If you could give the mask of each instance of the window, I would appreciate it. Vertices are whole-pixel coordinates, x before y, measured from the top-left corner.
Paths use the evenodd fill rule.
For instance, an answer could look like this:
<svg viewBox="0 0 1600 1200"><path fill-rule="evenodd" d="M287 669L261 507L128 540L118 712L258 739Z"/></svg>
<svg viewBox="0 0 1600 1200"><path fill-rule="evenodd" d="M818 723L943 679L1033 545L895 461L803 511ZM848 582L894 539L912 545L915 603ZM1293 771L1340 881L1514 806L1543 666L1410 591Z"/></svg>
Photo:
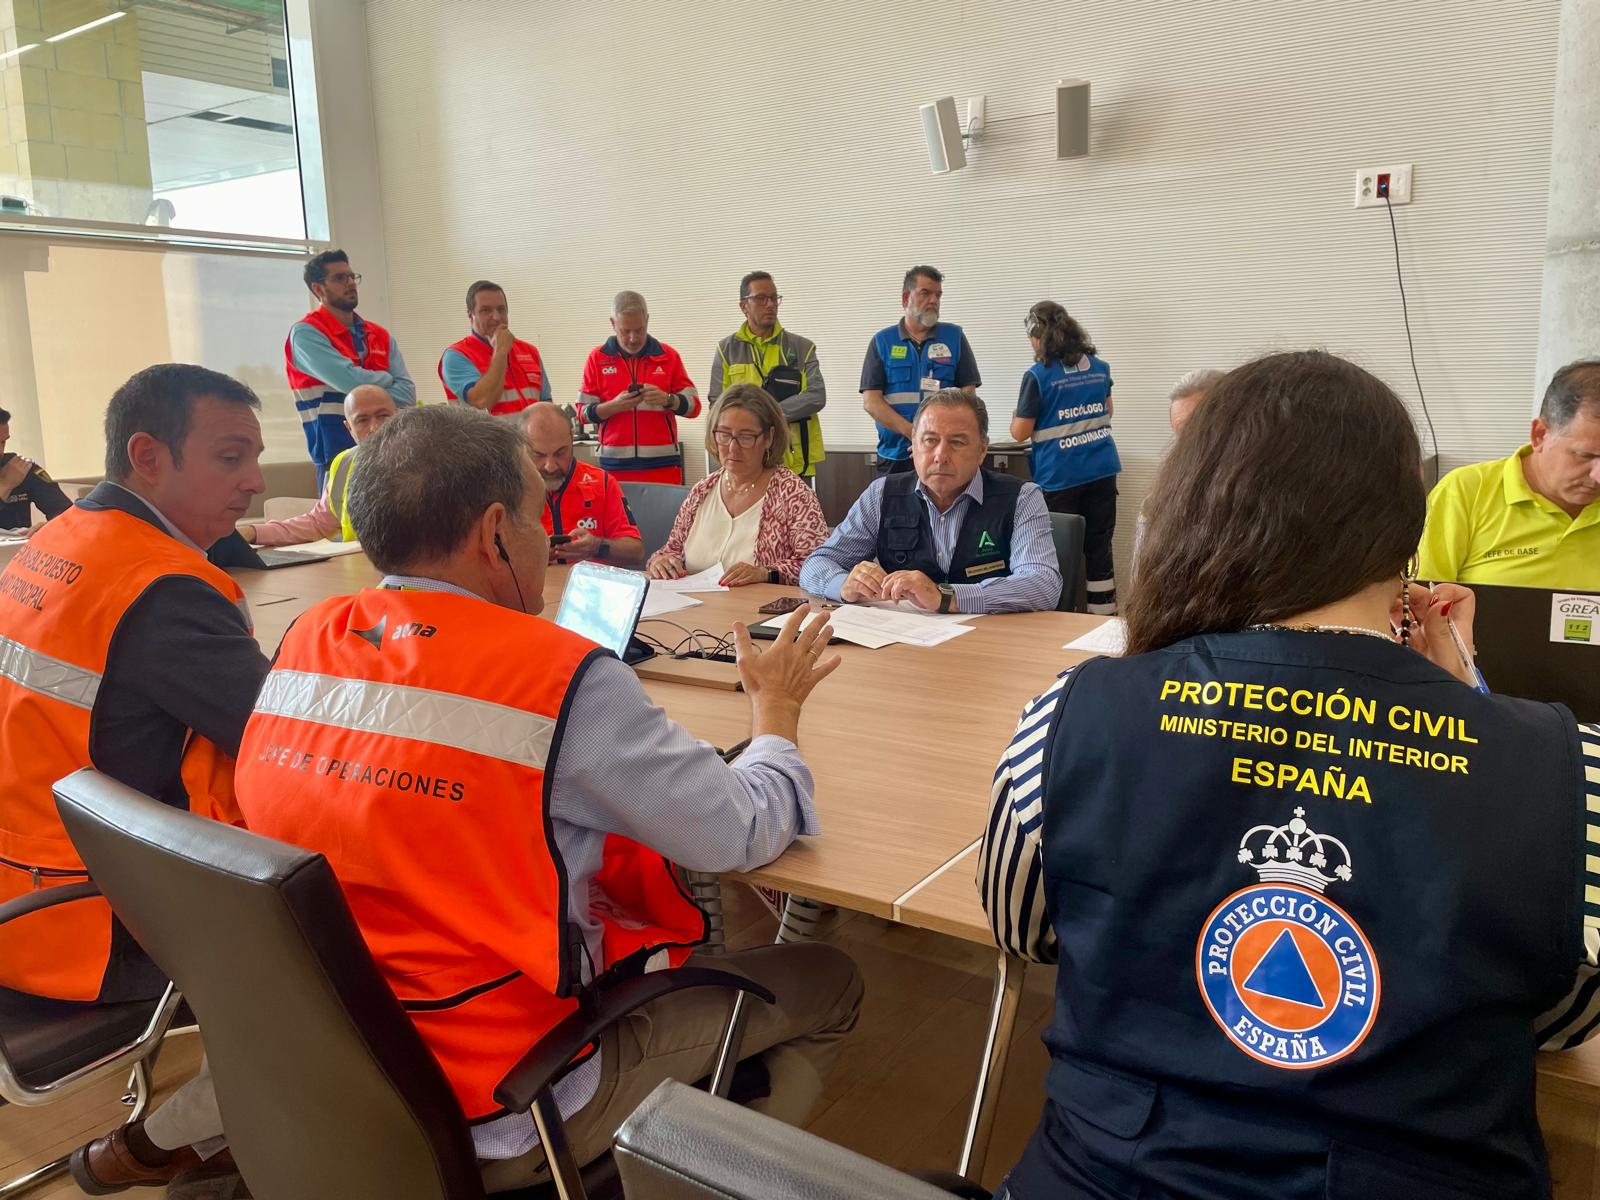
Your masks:
<svg viewBox="0 0 1600 1200"><path fill-rule="evenodd" d="M235 238L303 242L308 237L284 0L14 0L0 6L0 77L5 105L0 131L0 214L38 224L79 228L84 221L115 226L173 228ZM308 176L321 179L320 163Z"/></svg>

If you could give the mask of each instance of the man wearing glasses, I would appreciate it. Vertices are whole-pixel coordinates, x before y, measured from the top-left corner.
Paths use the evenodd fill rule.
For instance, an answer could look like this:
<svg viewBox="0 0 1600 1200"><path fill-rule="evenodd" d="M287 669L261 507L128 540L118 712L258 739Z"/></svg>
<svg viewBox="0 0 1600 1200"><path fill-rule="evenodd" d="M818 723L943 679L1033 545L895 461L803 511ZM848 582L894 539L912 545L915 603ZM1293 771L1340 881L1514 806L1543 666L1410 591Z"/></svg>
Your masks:
<svg viewBox="0 0 1600 1200"><path fill-rule="evenodd" d="M939 321L943 274L929 265L911 267L903 279L903 320L877 333L868 345L860 387L866 412L873 417L878 429L877 468L880 474L894 474L913 470L910 440L913 418L922 399L944 389L958 388L975 397L982 380L970 345L960 326Z"/></svg>
<svg viewBox="0 0 1600 1200"><path fill-rule="evenodd" d="M801 477L815 477L815 464L825 456L818 414L826 405L826 386L821 373L814 343L780 326L777 313L783 300L770 273L756 270L741 279L739 306L746 319L738 331L719 342L711 369L708 400L714 403L724 389L738 383L750 383L762 388L777 401L791 430L783 465Z"/></svg>
<svg viewBox="0 0 1600 1200"><path fill-rule="evenodd" d="M384 327L357 316L359 274L352 272L346 252L331 249L309 259L302 277L319 306L292 326L285 346L286 374L305 433L309 453L317 469L317 484L320 495L334 457L355 444L343 421L345 395L361 384L375 384L390 395L399 409L414 405L417 391L396 343Z"/></svg>

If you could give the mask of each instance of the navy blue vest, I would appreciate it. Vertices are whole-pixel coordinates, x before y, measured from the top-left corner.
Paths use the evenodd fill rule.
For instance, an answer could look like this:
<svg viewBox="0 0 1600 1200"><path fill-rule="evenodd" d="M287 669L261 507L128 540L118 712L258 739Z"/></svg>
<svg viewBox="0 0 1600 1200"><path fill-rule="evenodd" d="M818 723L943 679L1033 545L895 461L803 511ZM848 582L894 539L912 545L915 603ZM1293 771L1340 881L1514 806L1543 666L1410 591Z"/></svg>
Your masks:
<svg viewBox="0 0 1600 1200"><path fill-rule="evenodd" d="M920 346L904 336L898 323L878 332L873 341L884 369L884 399L902 417L911 422L923 396L922 379L936 379L940 388L955 387L963 336L960 326L940 321ZM898 461L910 458L910 443L904 435L877 424L879 442L877 452L880 457Z"/></svg>
<svg viewBox="0 0 1600 1200"><path fill-rule="evenodd" d="M876 560L886 572L917 570L939 583L968 583L1010 575L1011 538L1021 480L982 467L983 493L982 504L968 504L947 572L940 567L925 501L915 490L919 478L912 471L885 476Z"/></svg>
<svg viewBox="0 0 1600 1200"><path fill-rule="evenodd" d="M1045 1038L1052 1056L1045 1118L1015 1175L1017 1196L1226 1197L1230 1200L1547 1197L1550 1187L1535 1109L1534 1020L1569 992L1581 956L1582 766L1574 719L1561 707L1474 693L1413 652L1361 635L1255 631L1198 637L1151 654L1085 663L1070 680L1046 744L1043 855L1049 909L1061 946L1056 1011Z"/></svg>

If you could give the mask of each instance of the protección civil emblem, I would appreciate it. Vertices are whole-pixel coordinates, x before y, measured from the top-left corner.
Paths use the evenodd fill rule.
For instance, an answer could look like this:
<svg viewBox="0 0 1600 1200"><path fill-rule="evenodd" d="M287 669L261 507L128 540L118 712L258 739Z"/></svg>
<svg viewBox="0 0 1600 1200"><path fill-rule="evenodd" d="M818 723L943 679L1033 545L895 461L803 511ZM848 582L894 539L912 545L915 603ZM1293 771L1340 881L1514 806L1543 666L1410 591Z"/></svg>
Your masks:
<svg viewBox="0 0 1600 1200"><path fill-rule="evenodd" d="M1335 1061L1354 1051L1368 1035L1378 1010L1380 987L1378 963L1369 941L1350 915L1323 895L1330 883L1351 883L1353 871L1348 848L1338 839L1309 828L1302 807L1285 826L1254 826L1241 838L1237 862L1255 869L1261 883L1236 892L1220 903L1206 921L1195 952L1199 989L1213 1018L1241 1051L1268 1065L1288 1069L1312 1069Z"/></svg>

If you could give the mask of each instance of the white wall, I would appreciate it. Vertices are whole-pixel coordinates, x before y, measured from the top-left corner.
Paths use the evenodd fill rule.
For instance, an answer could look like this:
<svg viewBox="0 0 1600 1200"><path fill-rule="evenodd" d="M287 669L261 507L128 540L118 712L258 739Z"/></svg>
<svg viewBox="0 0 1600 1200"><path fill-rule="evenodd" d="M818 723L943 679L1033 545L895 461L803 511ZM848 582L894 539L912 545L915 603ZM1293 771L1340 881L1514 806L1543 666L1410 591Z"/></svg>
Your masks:
<svg viewBox="0 0 1600 1200"><path fill-rule="evenodd" d="M368 0L367 27L392 317L419 378L464 325L461 296L471 279L488 275L509 287L514 330L541 345L561 398L571 400L584 354L605 335L608 297L623 286L647 293L658 332L703 382L715 341L737 326L736 279L755 266L773 271L785 296L784 321L817 341L832 394L823 425L832 444L872 440L856 391L868 336L897 317L900 273L927 260L947 272L945 316L968 328L995 417L1007 418L1029 355L1021 317L1035 299L1056 298L1082 319L1115 371L1125 533L1166 442L1165 389L1179 373L1277 347L1318 344L1359 359L1415 403L1384 212L1351 208L1355 168L1401 162L1415 165L1415 204L1396 210L1419 366L1447 462L1501 455L1524 439L1534 380L1558 0L1199 0L1181 5L1144 0L930 0L918 6L854 0L700 1L692 5L582 0ZM916 105L944 94L987 94L990 132L963 173L929 176ZM1053 81L1073 76L1093 81L1093 156L1071 162L1053 158Z"/></svg>

